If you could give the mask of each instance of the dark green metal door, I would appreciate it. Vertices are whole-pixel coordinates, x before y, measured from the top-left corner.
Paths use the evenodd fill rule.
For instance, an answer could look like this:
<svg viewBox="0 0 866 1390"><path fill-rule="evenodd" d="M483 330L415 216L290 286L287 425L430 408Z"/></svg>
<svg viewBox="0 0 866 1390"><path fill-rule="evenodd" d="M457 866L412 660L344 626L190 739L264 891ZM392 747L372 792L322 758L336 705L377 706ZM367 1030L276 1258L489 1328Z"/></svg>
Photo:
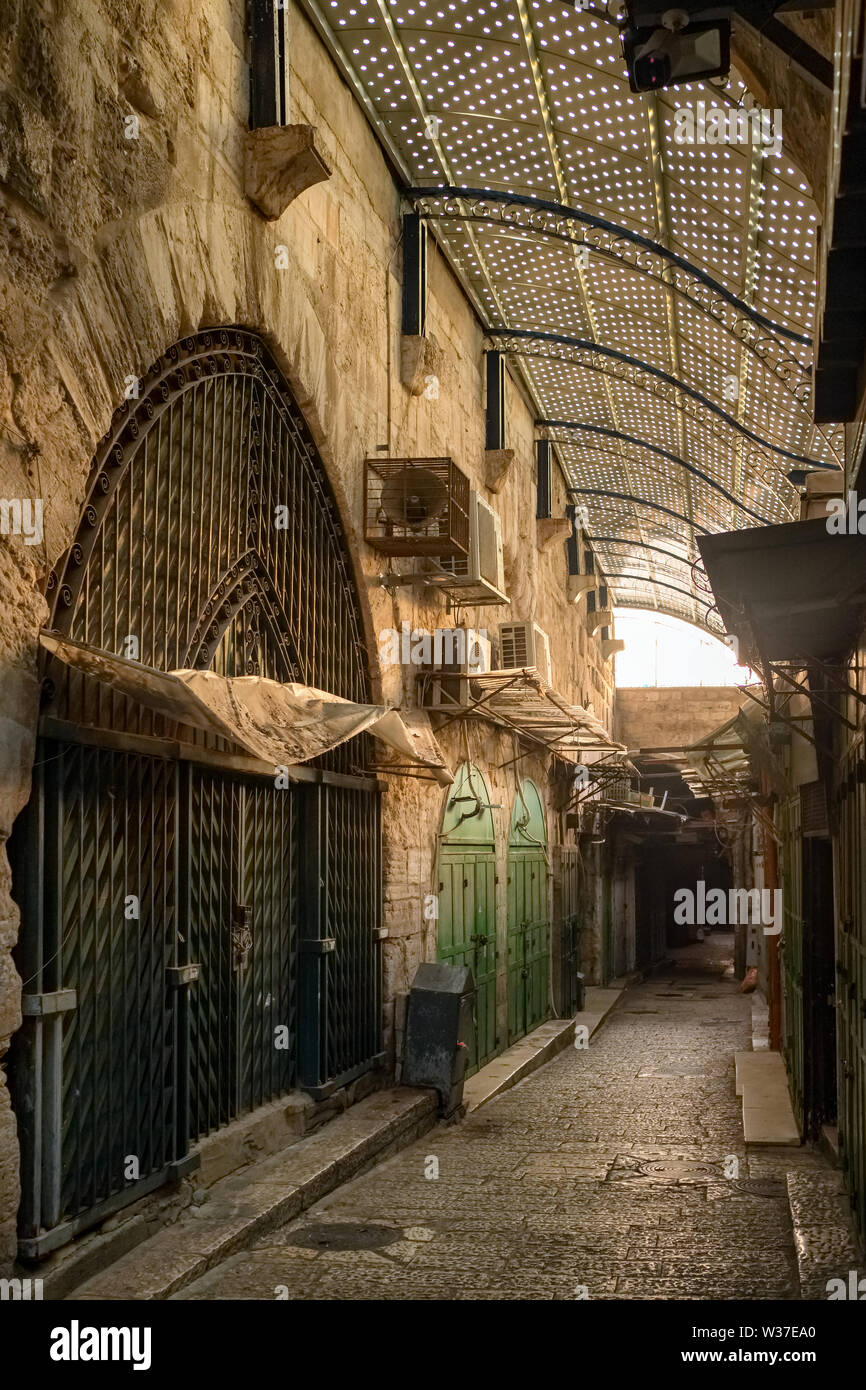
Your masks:
<svg viewBox="0 0 866 1390"><path fill-rule="evenodd" d="M802 885L802 844L800 818L800 798L798 793L779 804L777 812L778 828L781 836L780 861L784 925L780 946L780 958L782 977L782 1043L792 1102L798 1125L802 1132L804 1117L804 1021L803 966L804 955Z"/></svg>
<svg viewBox="0 0 866 1390"><path fill-rule="evenodd" d="M512 815L507 874L508 902L508 963L507 978L509 1043L518 1039L549 1017L550 927L548 901L548 871L546 855L546 827L540 795L532 782L526 779L521 784Z"/></svg>
<svg viewBox="0 0 866 1390"><path fill-rule="evenodd" d="M122 751L39 740L32 798L15 834L19 844L25 836L31 855L15 854L14 884L25 925L16 959L23 981L25 1019L11 1052L11 1078L22 1152L21 1253L28 1257L43 1255L128 1200L168 1179L187 1142L180 1125L175 1040L180 1024L178 991L172 987L170 968L176 963L178 799L176 764Z"/></svg>
<svg viewBox="0 0 866 1390"><path fill-rule="evenodd" d="M454 965L471 967L475 984L474 1027L469 1068L471 1072L486 1064L499 1050L496 1009L497 954L495 894L496 888L494 828L487 785L480 771L465 764L459 768L446 803L440 840L438 879L439 920L438 925L438 959Z"/></svg>
<svg viewBox="0 0 866 1390"><path fill-rule="evenodd" d="M556 846L556 871L554 879L555 900L558 905L559 927L559 979L558 1010L562 1017L571 1017L583 1004L583 996L581 966L581 934L580 889L581 875L579 849L571 846Z"/></svg>
<svg viewBox="0 0 866 1390"><path fill-rule="evenodd" d="M835 868L837 912L836 939L836 994L837 1010L839 1126L840 1155L861 1239L866 1239L866 852L866 760L856 744L840 767L839 782L837 855Z"/></svg>
<svg viewBox="0 0 866 1390"><path fill-rule="evenodd" d="M189 957L201 967L191 1001L190 1136L201 1137L243 1113L290 1091L295 1082L297 1048L296 1007L296 927L298 892L297 790L193 768L184 771L189 779Z"/></svg>

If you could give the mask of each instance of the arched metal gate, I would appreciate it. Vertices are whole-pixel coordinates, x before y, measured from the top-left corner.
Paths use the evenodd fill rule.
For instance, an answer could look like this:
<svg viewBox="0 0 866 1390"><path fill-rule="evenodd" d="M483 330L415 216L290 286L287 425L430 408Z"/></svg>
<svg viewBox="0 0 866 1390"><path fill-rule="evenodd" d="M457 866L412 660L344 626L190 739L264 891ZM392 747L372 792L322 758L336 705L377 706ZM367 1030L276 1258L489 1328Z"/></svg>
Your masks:
<svg viewBox="0 0 866 1390"><path fill-rule="evenodd" d="M13 1048L12 1085L22 1147L21 1251L39 1257L189 1166L189 1143L298 1085L321 1097L380 1058L380 806L364 735L309 765L284 787L216 737L183 728L50 659L32 799L13 836L14 881L23 916L17 963L24 982L24 1024ZM364 702L369 696L359 606L336 507L320 459L287 385L258 337L228 328L188 338L165 353L115 418L97 453L75 542L50 577L51 627L74 639L164 670L188 667L298 681Z"/></svg>

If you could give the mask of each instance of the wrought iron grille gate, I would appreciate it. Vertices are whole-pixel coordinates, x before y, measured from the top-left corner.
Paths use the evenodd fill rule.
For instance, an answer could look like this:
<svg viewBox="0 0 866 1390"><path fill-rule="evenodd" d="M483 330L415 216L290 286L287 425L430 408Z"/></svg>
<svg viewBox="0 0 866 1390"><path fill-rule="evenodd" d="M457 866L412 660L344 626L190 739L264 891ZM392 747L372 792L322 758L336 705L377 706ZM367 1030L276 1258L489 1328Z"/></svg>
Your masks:
<svg viewBox="0 0 866 1390"><path fill-rule="evenodd" d="M25 1022L13 1049L13 1094L23 1142L22 1254L37 1258L191 1163L189 1143L298 1084L320 1096L380 1060L380 803L364 735L310 764L283 790L221 740L177 725L52 660L45 663L45 703L33 795L12 839L15 885L24 918L17 960L25 983ZM243 330L231 329L191 337L167 351L116 417L98 450L76 539L49 579L50 626L73 638L165 670L193 666L226 674L297 680L361 702L369 697L359 606L334 500L312 439L282 377L259 339Z"/></svg>

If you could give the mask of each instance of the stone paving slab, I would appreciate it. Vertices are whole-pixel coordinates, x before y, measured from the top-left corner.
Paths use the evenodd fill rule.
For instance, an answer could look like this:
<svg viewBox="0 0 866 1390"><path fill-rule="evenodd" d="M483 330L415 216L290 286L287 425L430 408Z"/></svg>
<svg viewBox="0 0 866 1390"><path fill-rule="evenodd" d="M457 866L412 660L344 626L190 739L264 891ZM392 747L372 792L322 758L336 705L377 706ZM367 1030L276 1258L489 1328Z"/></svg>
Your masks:
<svg viewBox="0 0 866 1390"><path fill-rule="evenodd" d="M632 988L583 1050L570 1047L454 1125L442 1126L265 1235L175 1294L177 1299L406 1300L574 1300L584 1286L590 1299L788 1299L827 1296L815 1278L801 1294L802 1258L791 1217L786 1176L836 1178L822 1153L774 1146L754 1150L743 1141L741 1101L735 1095L734 1052L749 1049L752 1003L724 973L733 954L732 936L715 932L700 950L687 947L663 974ZM685 1179L681 1163L704 1162L712 1171ZM680 1074L671 1063L694 1064L701 1078ZM733 1158L736 1178L723 1176ZM374 1238L376 1248L356 1248Z"/></svg>
<svg viewBox="0 0 866 1390"><path fill-rule="evenodd" d="M585 1009L568 1020L550 1020L516 1043L470 1078L464 1085L464 1103L467 1113L474 1111L549 1061L561 1051L572 1044L576 1029L581 1026L587 1028L587 1036L591 1038L623 995L625 989L588 987L585 992Z"/></svg>
<svg viewBox="0 0 866 1390"><path fill-rule="evenodd" d="M162 1228L153 1237L69 1294L71 1300L165 1299L269 1230L290 1220L379 1157L413 1141L436 1122L437 1102L434 1092L401 1088L373 1094L330 1122L322 1130L282 1152L212 1186L203 1205L184 1209L176 1224Z"/></svg>

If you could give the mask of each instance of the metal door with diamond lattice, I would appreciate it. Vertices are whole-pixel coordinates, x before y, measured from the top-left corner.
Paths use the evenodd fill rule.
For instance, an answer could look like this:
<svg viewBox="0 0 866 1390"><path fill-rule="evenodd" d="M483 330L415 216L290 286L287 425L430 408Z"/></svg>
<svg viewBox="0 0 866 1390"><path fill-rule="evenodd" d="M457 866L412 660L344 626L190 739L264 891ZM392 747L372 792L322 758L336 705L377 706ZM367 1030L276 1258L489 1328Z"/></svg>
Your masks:
<svg viewBox="0 0 866 1390"><path fill-rule="evenodd" d="M282 779L214 736L187 728L48 657L33 796L13 836L14 887L23 912L18 962L24 982L24 1023L13 1047L13 1094L22 1140L21 1252L38 1258L119 1207L194 1165L189 1143L298 1085L320 1096L380 1061L380 792L362 735ZM259 338L239 328L194 335L169 349L139 384L139 395L118 410L97 452L76 537L48 579L49 627L80 642L164 670L188 667L308 684L360 702L370 698L359 603L335 501L312 439L284 380Z"/></svg>

